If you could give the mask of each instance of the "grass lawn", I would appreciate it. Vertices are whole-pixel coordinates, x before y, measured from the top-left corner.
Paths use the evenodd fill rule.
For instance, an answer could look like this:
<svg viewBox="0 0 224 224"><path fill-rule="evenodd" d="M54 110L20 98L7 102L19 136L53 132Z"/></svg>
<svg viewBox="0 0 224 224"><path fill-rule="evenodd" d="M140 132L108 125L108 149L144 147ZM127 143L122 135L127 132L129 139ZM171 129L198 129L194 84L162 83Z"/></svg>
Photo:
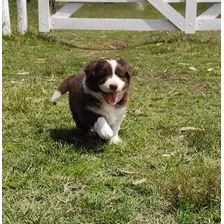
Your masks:
<svg viewBox="0 0 224 224"><path fill-rule="evenodd" d="M23 36L16 35L16 1L10 1L11 20L13 33L10 37L3 37L3 177L3 223L38 223L42 224L55 223L133 224L170 223L220 223L220 71L220 32L198 32L194 35L185 35L180 32L146 32L82 31L55 31L45 34L38 34L37 2L33 0L28 2L29 25L29 33ZM64 78L81 70L89 60L96 59L101 57L124 58L133 66L135 73L132 78L129 106L127 116L122 125L120 133L123 143L118 145L103 144L100 140L81 138L76 129L68 105L68 96L63 96L54 106L50 101L53 91ZM127 15L127 7L105 4L102 8L102 16L110 17L109 9L113 8L113 15L140 17L158 16L149 5L142 11L135 11L136 4L131 4ZM77 16L100 16L97 5L89 4Z"/></svg>

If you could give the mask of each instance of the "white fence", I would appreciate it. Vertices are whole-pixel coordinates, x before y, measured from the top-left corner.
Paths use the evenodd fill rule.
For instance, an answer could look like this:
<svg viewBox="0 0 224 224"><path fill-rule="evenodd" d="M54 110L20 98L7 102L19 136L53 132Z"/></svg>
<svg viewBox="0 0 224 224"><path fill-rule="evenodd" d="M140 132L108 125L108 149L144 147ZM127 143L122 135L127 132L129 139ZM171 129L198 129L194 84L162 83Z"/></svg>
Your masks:
<svg viewBox="0 0 224 224"><path fill-rule="evenodd" d="M194 33L198 30L221 30L221 19L216 19L221 13L221 0L56 0L56 2L62 2L67 3L55 13L51 15L50 8L48 0L38 0L39 4L39 32L48 32L54 29L63 29L86 30L129 30L142 31L165 30L180 30L186 33ZM166 20L142 19L115 19L93 18L69 18L87 2L102 2L119 3L142 2L147 2L153 6L162 14L168 19ZM198 3L214 3L211 7L199 16L197 16L197 9ZM175 10L169 3L185 3L185 17Z"/></svg>
<svg viewBox="0 0 224 224"><path fill-rule="evenodd" d="M58 10L55 14L51 14L49 0L38 0L39 24L39 32L48 32L54 29L63 29L86 30L129 30L142 31L165 30L180 30L186 33L194 33L198 30L221 30L221 19L217 18L221 13L221 0L54 0L57 2L61 2L66 3L63 7ZM87 2L101 2L120 3L143 2L149 3L153 6L162 14L168 19L166 20L142 19L114 19L92 18L69 18ZM28 25L27 18L26 0L17 0L18 28L18 32L23 35L27 30ZM2 0L2 27L3 35L7 35L11 33L8 0ZM199 3L213 3L213 5L203 13L197 17L197 7ZM185 16L183 16L172 7L169 3L185 3Z"/></svg>
<svg viewBox="0 0 224 224"><path fill-rule="evenodd" d="M27 30L28 26L27 15L27 5L26 0L17 0L17 8L18 26L18 31L20 34L24 34ZM9 7L8 0L2 0L2 31L3 35L10 35L11 32L10 21Z"/></svg>

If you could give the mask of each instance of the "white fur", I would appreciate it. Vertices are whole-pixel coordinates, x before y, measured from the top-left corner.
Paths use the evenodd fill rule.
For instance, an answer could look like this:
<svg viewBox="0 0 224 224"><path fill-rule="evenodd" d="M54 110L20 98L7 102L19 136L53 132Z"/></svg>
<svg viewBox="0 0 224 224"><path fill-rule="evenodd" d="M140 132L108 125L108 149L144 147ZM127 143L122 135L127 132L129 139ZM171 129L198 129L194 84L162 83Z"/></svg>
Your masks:
<svg viewBox="0 0 224 224"><path fill-rule="evenodd" d="M51 102L53 102L61 97L61 95L62 95L60 91L56 90L53 95L51 99Z"/></svg>
<svg viewBox="0 0 224 224"><path fill-rule="evenodd" d="M115 74L115 70L116 70L118 64L116 60L110 59L112 60L105 60L111 65L112 69L112 73Z"/></svg>
<svg viewBox="0 0 224 224"><path fill-rule="evenodd" d="M96 133L103 139L108 140L112 138L113 136L113 131L107 123L105 119L103 117L99 117L97 121L95 123L93 128Z"/></svg>
<svg viewBox="0 0 224 224"><path fill-rule="evenodd" d="M117 90L116 90L117 92L122 91L123 87L125 86L125 82L120 79L115 73L117 67L117 63L118 64L116 60L105 60L111 65L112 71L112 77L108 78L106 82L99 86L102 91L107 92L111 92L110 85L115 85L117 86Z"/></svg>
<svg viewBox="0 0 224 224"><path fill-rule="evenodd" d="M111 139L110 142L116 144L120 142L121 141L118 136L119 129L122 122L125 117L126 111L126 107L117 108L115 105L111 105L105 102L105 103L102 104L100 108L92 106L90 107L89 105L88 109L102 116L109 127L113 130L113 134ZM98 133L95 129L94 130ZM97 120L96 124L98 122Z"/></svg>
<svg viewBox="0 0 224 224"><path fill-rule="evenodd" d="M110 141L110 143L115 144L117 144L121 142L121 140L118 135L115 135L115 137L114 135Z"/></svg>

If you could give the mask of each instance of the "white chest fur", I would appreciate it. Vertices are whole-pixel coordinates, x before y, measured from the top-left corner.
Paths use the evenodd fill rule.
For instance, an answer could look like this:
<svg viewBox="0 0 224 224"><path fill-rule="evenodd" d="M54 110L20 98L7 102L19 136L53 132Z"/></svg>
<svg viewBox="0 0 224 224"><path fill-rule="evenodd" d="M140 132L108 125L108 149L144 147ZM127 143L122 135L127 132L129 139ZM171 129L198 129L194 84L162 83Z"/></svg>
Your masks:
<svg viewBox="0 0 224 224"><path fill-rule="evenodd" d="M115 105L111 105L107 103L103 103L100 108L94 107L88 107L88 109L89 109L95 113L99 114L103 117L104 117L107 122L109 126L115 126L118 124L116 123L121 123L124 118L126 114L126 107L116 107Z"/></svg>

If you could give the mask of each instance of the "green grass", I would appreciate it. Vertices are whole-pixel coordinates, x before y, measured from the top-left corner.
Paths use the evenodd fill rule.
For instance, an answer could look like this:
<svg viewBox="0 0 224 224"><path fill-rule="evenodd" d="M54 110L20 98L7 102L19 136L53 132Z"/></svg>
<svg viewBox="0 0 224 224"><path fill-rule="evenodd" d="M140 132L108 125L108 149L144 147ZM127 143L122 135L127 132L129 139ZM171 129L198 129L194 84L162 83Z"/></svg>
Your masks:
<svg viewBox="0 0 224 224"><path fill-rule="evenodd" d="M198 32L194 35L185 35L180 32L141 32L89 31L56 31L46 34L38 34L37 21L37 2L33 1L28 2L29 24L29 32L23 36L16 35L16 23L15 2L10 0L11 18L13 35L3 38L3 206L3 223L10 223L120 223L165 223L220 223L220 72L220 32ZM56 105L51 104L49 99L57 86L64 78L82 69L88 61L101 57L117 58L123 56L134 68L128 113L120 132L123 142L119 145L104 144L99 140L82 138L77 131L69 110L67 96L63 97ZM135 5L131 3L129 13L121 13L123 6L119 8L112 4L105 4L107 15L112 7L114 15L121 14L125 17L136 16L145 18L152 12L148 5L144 11L135 14ZM94 12L100 13L94 4L89 4L79 15L94 17ZM30 73L26 75L17 74L24 71ZM102 18L106 15L102 12Z"/></svg>

